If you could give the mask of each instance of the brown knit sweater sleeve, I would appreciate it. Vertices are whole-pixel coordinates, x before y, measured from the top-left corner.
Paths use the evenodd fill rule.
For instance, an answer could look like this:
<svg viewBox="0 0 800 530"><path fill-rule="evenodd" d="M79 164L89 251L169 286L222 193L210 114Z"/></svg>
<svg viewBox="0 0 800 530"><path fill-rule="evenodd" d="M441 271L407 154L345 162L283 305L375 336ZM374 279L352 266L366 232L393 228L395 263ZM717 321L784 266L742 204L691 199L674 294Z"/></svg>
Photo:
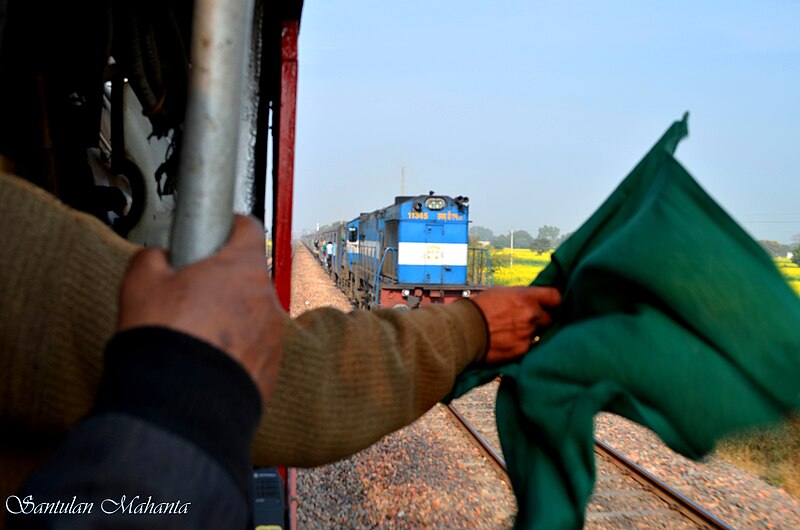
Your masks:
<svg viewBox="0 0 800 530"><path fill-rule="evenodd" d="M44 191L21 179L0 173L0 235L0 303L3 307L0 328L0 419L45 434L63 434L86 412L93 402L102 367L102 354L105 344L116 330L119 286L136 247L121 239L96 218L72 210Z"/></svg>
<svg viewBox="0 0 800 530"><path fill-rule="evenodd" d="M444 306L430 306L408 313L386 310L371 312L357 311L347 314L331 308L318 309L304 314L287 326L284 337L284 357L277 387L265 412L255 440L253 455L256 465L283 464L301 467L320 465L347 456L365 448L385 435L414 421L450 392L456 376L468 365L483 355L487 340L483 318L476 306L467 300Z"/></svg>

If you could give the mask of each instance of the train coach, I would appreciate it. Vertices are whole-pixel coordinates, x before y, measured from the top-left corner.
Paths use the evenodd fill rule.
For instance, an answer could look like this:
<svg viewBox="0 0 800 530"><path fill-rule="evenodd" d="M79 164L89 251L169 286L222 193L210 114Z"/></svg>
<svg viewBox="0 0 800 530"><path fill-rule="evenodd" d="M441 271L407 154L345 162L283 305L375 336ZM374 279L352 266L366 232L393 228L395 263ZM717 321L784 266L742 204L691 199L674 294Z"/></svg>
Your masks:
<svg viewBox="0 0 800 530"><path fill-rule="evenodd" d="M373 212L363 213L349 222L334 224L325 230L304 238L306 245L312 248L311 241L316 242L320 249L330 241L334 249L324 261L335 282L358 307L364 309L384 308L411 309L427 303L446 303L470 296L486 288L490 281L488 252L483 249L469 249L468 244L469 198L461 196L452 197L432 193L428 195L395 197L394 204Z"/></svg>

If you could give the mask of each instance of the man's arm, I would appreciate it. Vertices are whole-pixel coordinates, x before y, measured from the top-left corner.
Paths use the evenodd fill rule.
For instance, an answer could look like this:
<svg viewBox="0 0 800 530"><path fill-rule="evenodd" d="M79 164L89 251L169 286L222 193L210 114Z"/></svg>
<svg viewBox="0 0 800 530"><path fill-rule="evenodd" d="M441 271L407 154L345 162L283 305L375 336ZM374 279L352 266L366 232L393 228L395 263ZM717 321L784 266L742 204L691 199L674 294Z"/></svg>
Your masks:
<svg viewBox="0 0 800 530"><path fill-rule="evenodd" d="M253 460L258 465L281 464L302 467L321 465L352 454L367 447L385 435L413 422L449 393L458 374L475 361L498 362L528 352L535 329L549 324L550 318L545 309L557 304L560 298L556 289L497 288L489 290L470 301L464 300L446 305L427 306L410 312L398 312L393 310L357 311L347 314L328 307L311 311L287 323L283 338L284 355L275 392L265 412L253 449Z"/></svg>
<svg viewBox="0 0 800 530"><path fill-rule="evenodd" d="M136 247L120 238L97 219L66 207L45 191L23 180L0 172L0 323L0 431L0 498L5 498L19 488L20 480L53 451L66 433L92 406L103 368L103 349L116 329L120 284ZM0 516L1 528L4 513L2 509Z"/></svg>
<svg viewBox="0 0 800 530"><path fill-rule="evenodd" d="M343 313L330 309L311 312L293 321L281 311L270 312L269 328L284 329L284 337L274 347L285 350L275 392L267 406L253 447L256 464L271 462L312 465L328 462L355 451L419 416L448 392L457 373L486 353L487 331L483 317L469 301L400 314L390 311ZM0 250L0 273L3 277L0 364L6 377L0 378L0 390L10 399L0 404L0 416L20 431L63 433L90 409L100 379L103 346L115 332L118 292L135 247L121 240L97 220L69 209L43 191L14 177L0 175L0 225L7 240ZM502 296L493 309L517 306L522 299ZM150 251L142 266L164 270ZM1 488L16 487L10 473L0 473L6 479ZM329 446L311 446L311 440L327 439ZM374 405L389 400L395 405L388 408ZM523 320L522 334L534 329ZM278 334L263 334L266 340L275 341ZM506 317L491 320L515 323ZM377 401L353 396L378 397ZM146 291L139 290L146 302Z"/></svg>

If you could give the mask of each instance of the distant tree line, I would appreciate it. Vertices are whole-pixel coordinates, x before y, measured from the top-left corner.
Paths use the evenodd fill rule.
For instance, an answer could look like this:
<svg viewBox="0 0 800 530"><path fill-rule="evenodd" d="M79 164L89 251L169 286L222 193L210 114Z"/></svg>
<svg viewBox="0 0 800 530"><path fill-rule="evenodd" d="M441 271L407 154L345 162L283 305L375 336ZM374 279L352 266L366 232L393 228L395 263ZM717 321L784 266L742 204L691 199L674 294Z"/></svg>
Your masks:
<svg viewBox="0 0 800 530"><path fill-rule="evenodd" d="M518 249L523 248L538 252L546 252L555 249L572 234L566 233L562 235L560 229L554 226L544 225L538 229L536 237L525 230L513 230L513 248ZM509 248L512 244L512 232L495 235L492 230L481 226L472 226L469 231L471 245L476 245L480 242L487 242L493 248L498 249Z"/></svg>
<svg viewBox="0 0 800 530"><path fill-rule="evenodd" d="M759 240L758 242L761 246L771 257L776 258L785 258L788 253L792 251L792 245L782 244L773 240Z"/></svg>
<svg viewBox="0 0 800 530"><path fill-rule="evenodd" d="M525 248L537 252L545 252L556 249L560 244L571 236L572 232L563 234L557 226L544 225L538 229L536 237L532 236L527 230L513 230L513 248ZM486 241L492 248L498 249L509 248L511 244L511 232L495 235L491 229L476 225L469 228L470 245L474 246ZM792 252L792 262L800 265L800 234L795 234L792 238L792 244L784 244L774 241L761 240L757 241L772 258L785 257Z"/></svg>
<svg viewBox="0 0 800 530"><path fill-rule="evenodd" d="M797 264L800 264L800 234L795 234L792 238L792 242L789 244L782 244L776 241L759 240L758 242L769 255L774 258L784 258L791 253L792 255L792 261Z"/></svg>

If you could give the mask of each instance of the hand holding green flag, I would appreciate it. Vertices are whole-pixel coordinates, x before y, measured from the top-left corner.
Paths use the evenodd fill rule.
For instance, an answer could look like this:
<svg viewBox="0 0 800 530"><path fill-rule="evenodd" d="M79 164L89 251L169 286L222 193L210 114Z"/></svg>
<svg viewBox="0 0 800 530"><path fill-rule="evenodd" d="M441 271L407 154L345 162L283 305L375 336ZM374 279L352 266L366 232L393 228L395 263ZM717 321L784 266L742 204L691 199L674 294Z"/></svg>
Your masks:
<svg viewBox="0 0 800 530"><path fill-rule="evenodd" d="M516 525L520 528L563 529L581 528L594 481L592 419L601 409L619 414L653 429L672 449L695 459L710 451L718 438L735 429L777 421L788 411L800 409L800 303L765 252L702 189L672 155L679 141L687 135L687 116L674 124L589 220L553 254L551 263L532 283L557 287L563 295L552 326L535 348L519 362L495 368L476 367L460 375L454 397L503 373L497 400L498 430L519 506Z"/></svg>

